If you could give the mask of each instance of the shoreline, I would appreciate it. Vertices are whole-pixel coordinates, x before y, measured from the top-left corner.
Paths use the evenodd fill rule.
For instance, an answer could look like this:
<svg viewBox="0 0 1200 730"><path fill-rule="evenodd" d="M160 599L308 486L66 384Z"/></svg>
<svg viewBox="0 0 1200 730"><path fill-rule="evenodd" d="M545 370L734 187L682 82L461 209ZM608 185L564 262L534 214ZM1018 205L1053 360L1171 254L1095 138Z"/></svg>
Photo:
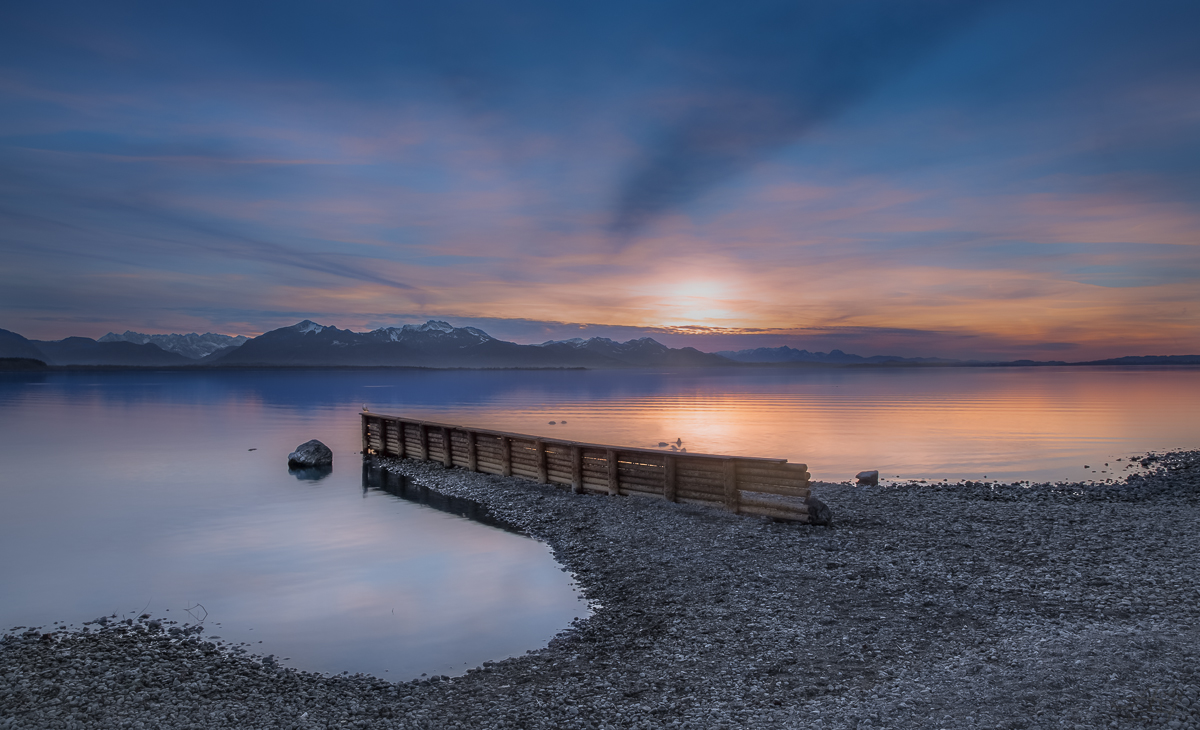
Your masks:
<svg viewBox="0 0 1200 730"><path fill-rule="evenodd" d="M454 679L395 684L370 676L322 676L287 668L141 622L94 631L7 635L0 641L0 728L162 726L168 727L577 728L772 728L1087 727L1200 726L1200 451L1158 453L1153 471L1113 484L1006 485L910 484L872 488L815 482L812 493L833 508L835 524L830 528L784 524L644 498L579 495L522 480L477 474L425 462L385 460L386 467L444 495L469 499L550 546L558 562L573 572L596 612L555 637L546 648L483 666Z"/></svg>

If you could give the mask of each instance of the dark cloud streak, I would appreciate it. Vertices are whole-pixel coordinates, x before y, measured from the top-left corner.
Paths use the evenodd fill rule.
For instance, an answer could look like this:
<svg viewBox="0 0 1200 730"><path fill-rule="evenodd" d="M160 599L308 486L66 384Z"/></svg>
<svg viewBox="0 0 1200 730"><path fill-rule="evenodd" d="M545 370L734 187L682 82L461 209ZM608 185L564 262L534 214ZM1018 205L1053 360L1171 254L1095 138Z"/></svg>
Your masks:
<svg viewBox="0 0 1200 730"><path fill-rule="evenodd" d="M897 76L971 20L990 3L933 1L905 2L832 0L800 3L785 12L766 13L714 27L715 38L696 49L703 57L697 62L709 70L694 92L693 101L661 130L643 158L636 162L616 194L609 230L622 240L635 235L657 216L691 201L711 187L790 143Z"/></svg>

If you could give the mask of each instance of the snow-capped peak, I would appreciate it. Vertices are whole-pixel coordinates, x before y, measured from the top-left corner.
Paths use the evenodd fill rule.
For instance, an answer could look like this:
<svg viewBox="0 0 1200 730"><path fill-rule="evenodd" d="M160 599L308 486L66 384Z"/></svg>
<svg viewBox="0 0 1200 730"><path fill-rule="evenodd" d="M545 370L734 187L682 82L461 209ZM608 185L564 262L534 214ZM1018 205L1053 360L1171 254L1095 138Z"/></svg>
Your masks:
<svg viewBox="0 0 1200 730"><path fill-rule="evenodd" d="M312 332L319 333L323 331L325 327L307 319L292 327L293 330L301 334L306 334Z"/></svg>
<svg viewBox="0 0 1200 730"><path fill-rule="evenodd" d="M425 323L420 325L404 325L402 328L403 331L409 331L422 332L437 331L449 333L453 331L454 327L448 323L443 321L430 320Z"/></svg>
<svg viewBox="0 0 1200 730"><path fill-rule="evenodd" d="M564 340L552 340L544 342L536 346L543 347L558 344L570 345L576 347L584 345L587 341L582 338L577 337Z"/></svg>

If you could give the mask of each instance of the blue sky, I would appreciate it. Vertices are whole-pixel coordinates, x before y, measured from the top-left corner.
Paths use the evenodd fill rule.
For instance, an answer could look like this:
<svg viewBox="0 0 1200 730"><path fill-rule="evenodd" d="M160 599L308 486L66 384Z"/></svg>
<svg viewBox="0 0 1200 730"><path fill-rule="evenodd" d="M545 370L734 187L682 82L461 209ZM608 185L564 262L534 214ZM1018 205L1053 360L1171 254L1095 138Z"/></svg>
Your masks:
<svg viewBox="0 0 1200 730"><path fill-rule="evenodd" d="M1194 2L850 2L778 3L255 3L36 3L7 10L0 40L0 326L42 339L116 331L257 333L304 319L357 329L439 318L523 342L579 335L642 336L709 350L780 344L875 354L1079 358L1200 352L1200 50L1194 40L1200 9Z"/></svg>

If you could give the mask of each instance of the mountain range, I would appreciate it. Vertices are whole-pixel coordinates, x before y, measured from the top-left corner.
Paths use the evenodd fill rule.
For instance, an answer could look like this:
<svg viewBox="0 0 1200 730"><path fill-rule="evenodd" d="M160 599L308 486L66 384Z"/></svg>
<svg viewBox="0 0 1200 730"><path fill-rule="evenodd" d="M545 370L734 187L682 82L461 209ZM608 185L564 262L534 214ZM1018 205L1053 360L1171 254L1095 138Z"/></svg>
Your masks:
<svg viewBox="0 0 1200 730"><path fill-rule="evenodd" d="M936 358L905 358L897 356L879 356L865 357L853 354L848 354L836 348L828 353L799 350L786 346L775 348L759 348L736 351L722 351L715 353L736 362L751 363L792 363L867 364L901 363L924 364L954 363L959 361Z"/></svg>
<svg viewBox="0 0 1200 730"><path fill-rule="evenodd" d="M529 346L500 340L475 327L455 327L444 321L431 320L423 324L355 332L305 321L251 338L214 334L150 335L129 331L119 335L111 332L97 340L77 336L54 341L29 340L16 333L0 329L0 358L7 369L25 368L35 361L58 367L334 367L374 366L445 368L601 368L749 366L759 365L814 366L1029 365L1064 365L1069 363L1022 361L1007 363L965 362L935 358L865 357L836 350L826 353L783 347L705 353L690 347L672 349L648 337L621 342L605 338L555 340ZM1128 357L1074 364L1101 365L1200 365L1200 355Z"/></svg>
<svg viewBox="0 0 1200 730"><path fill-rule="evenodd" d="M121 335L110 333L97 340L77 336L55 341L29 340L16 333L0 329L0 359L23 358L39 360L53 366L212 367L290 367L395 366L441 368L613 368L659 366L686 367L734 364L725 358L691 348L671 349L648 337L621 343L606 338L546 342L539 345L523 345L494 338L474 327L457 328L441 320L358 333L305 320L295 325L274 330L254 338L219 335L148 335L128 331Z"/></svg>
<svg viewBox="0 0 1200 730"><path fill-rule="evenodd" d="M246 336L240 335L236 337L222 334L207 333L203 334L156 334L150 335L129 331L119 335L111 332L99 338L97 342L101 343L116 342L127 342L142 344L152 343L164 351L173 352L192 359L200 359L208 356L219 350L240 346L249 340Z"/></svg>
<svg viewBox="0 0 1200 730"><path fill-rule="evenodd" d="M215 366L390 366L490 368L560 367L610 368L656 366L696 366L732 364L724 358L690 348L672 349L649 338L620 343L598 337L584 342L550 342L539 345L523 345L496 339L481 330L471 327L456 328L445 322L432 320L421 325L385 328L362 333L325 326L306 320L295 325L266 333L215 359Z"/></svg>

